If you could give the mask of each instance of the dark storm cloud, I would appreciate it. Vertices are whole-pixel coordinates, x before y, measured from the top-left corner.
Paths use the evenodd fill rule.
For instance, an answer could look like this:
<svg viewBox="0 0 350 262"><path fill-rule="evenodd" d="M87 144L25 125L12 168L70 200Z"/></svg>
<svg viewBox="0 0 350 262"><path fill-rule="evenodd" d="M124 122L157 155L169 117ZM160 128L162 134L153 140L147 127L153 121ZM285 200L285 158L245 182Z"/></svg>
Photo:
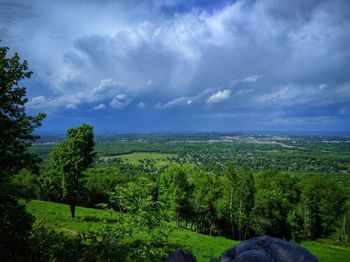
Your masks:
<svg viewBox="0 0 350 262"><path fill-rule="evenodd" d="M0 36L4 43L27 58L36 74L33 80L28 83L31 100L28 106L33 110L47 110L52 115L80 115L82 119L93 112L98 116L122 117L138 119L130 128L134 128L139 120L140 129L148 129L147 118L161 122L165 129L176 126L180 129L211 129L214 124L228 130L231 122L233 129L254 128L249 122L255 123L257 129L278 129L311 128L332 129L349 129L350 79L350 21L348 1L335 1L303 0L283 2L275 0L263 1L117 1L76 1L28 1L0 2ZM134 115L146 118L145 123Z"/></svg>

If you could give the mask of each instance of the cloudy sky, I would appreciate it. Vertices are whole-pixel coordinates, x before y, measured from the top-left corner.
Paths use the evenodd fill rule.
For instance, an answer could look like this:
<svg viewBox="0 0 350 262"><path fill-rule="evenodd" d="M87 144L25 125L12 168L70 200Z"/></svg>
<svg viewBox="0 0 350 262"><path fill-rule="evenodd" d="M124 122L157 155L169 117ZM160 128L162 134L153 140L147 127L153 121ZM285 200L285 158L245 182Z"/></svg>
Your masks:
<svg viewBox="0 0 350 262"><path fill-rule="evenodd" d="M164 131L168 130L215 131L269 130L274 131L350 131L350 0L307 0L285 1L274 0L256 1L134 0L55 0L0 0L0 45L10 47L12 52L19 52L22 58L28 60L30 68L34 73L31 79L24 82L29 100L27 106L29 114L45 111L48 115L42 127L41 131L58 131L83 123L90 123L99 131Z"/></svg>

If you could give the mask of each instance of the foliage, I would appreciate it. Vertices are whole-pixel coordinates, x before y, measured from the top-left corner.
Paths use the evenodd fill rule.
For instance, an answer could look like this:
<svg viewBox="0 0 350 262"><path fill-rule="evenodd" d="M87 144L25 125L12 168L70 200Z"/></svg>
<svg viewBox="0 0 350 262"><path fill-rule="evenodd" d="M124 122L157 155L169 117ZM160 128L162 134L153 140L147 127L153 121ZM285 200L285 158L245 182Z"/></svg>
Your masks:
<svg viewBox="0 0 350 262"><path fill-rule="evenodd" d="M216 203L220 195L220 189L218 177L214 175L200 170L197 170L192 173L190 178L191 180L190 182L193 187L194 188L190 199L191 205L193 209L193 217L196 227L196 231L207 232L211 234L217 230L216 226L217 222Z"/></svg>
<svg viewBox="0 0 350 262"><path fill-rule="evenodd" d="M7 58L8 47L0 47L0 152L0 252L0 260L18 260L27 254L26 250L28 238L28 233L34 220L32 216L25 211L23 206L17 204L16 194L21 190L13 191L10 182L14 176L22 169L27 168L37 172L38 168L39 159L27 150L31 143L39 137L32 135L33 130L40 125L46 114L41 113L35 116L30 116L25 113L25 103L29 100L25 99L26 89L20 86L20 81L30 77L32 72L28 70L27 61L21 62L17 52L13 57ZM29 197L27 193L22 191L23 194Z"/></svg>
<svg viewBox="0 0 350 262"><path fill-rule="evenodd" d="M159 192L160 196L159 197L162 204L166 209L170 211L171 216L175 219L177 225L179 225L179 218L186 218L186 214L189 207L189 201L190 187L187 180L187 176L184 169L177 165L172 165L161 174L159 180Z"/></svg>
<svg viewBox="0 0 350 262"><path fill-rule="evenodd" d="M28 201L32 199L38 198L40 194L40 189L38 179L38 175L33 173L27 169L22 169L17 175L13 176L10 182L10 186L12 187L14 192L17 197L24 199Z"/></svg>
<svg viewBox="0 0 350 262"><path fill-rule="evenodd" d="M12 175L17 174L19 170L25 167L34 168L39 160L36 156L28 152L27 148L39 137L32 134L33 130L39 126L46 115L42 113L35 116L30 116L25 113L25 103L29 100L25 99L26 89L20 86L20 81L30 77L32 72L28 70L27 61L21 63L19 55L16 53L12 58L7 58L8 47L0 47L0 128L0 178L1 182L6 182Z"/></svg>
<svg viewBox="0 0 350 262"><path fill-rule="evenodd" d="M345 211L341 220L340 238L342 241L347 242L349 241L350 229L350 200L347 200L345 207Z"/></svg>
<svg viewBox="0 0 350 262"><path fill-rule="evenodd" d="M25 206L17 204L17 199L13 196L11 191L9 191L7 187L3 185L0 185L0 254L0 260L20 260L24 258L28 253L28 243L29 232L34 221L34 217L30 214L25 211Z"/></svg>
<svg viewBox="0 0 350 262"><path fill-rule="evenodd" d="M82 172L92 164L94 154L92 152L94 144L93 137L93 127L85 124L76 128L72 128L67 131L67 139L61 142L52 152L50 157L49 168L52 178L52 176L61 178L63 197L69 201L72 218L75 216L75 208L79 194L80 182L82 176ZM58 179L56 177L52 180Z"/></svg>
<svg viewBox="0 0 350 262"><path fill-rule="evenodd" d="M252 219L253 215L252 211L254 206L254 198L255 190L253 177L252 172L249 168L245 166L241 166L237 171L237 179L236 186L237 196L236 194L237 199L234 201L237 201L237 212L236 217L237 225L238 229L239 239L246 239L252 228Z"/></svg>
<svg viewBox="0 0 350 262"><path fill-rule="evenodd" d="M228 204L224 206L224 210L227 210L229 213L232 238L235 239L235 215L234 210L236 210L237 206L237 198L236 193L237 195L237 190L235 190L237 178L237 175L233 165L229 163L226 167L225 171L226 185L227 183L226 192L226 197L223 198L227 200L225 201Z"/></svg>
<svg viewBox="0 0 350 262"><path fill-rule="evenodd" d="M138 179L122 184L117 185L114 192L110 192L110 202L121 212L125 213L123 217L127 223L131 233L137 240L132 244L140 244L140 245L135 252L140 254L136 255L141 257L140 253L146 253L153 252L152 249L159 250L152 255L165 255L161 244L166 242L168 231L164 219L163 213L159 203L153 194L156 188L156 183L146 177L139 177ZM136 237L139 236L143 236L142 241ZM127 217L131 214L132 218ZM140 247L144 247L141 250Z"/></svg>
<svg viewBox="0 0 350 262"><path fill-rule="evenodd" d="M256 220L256 231L273 236L281 238L290 239L291 237L291 228L287 221L288 216L293 210L299 201L300 195L300 191L297 185L298 181L299 180L287 174L278 174L276 171L270 170L256 176L256 183L257 191L255 195L255 200L254 213ZM296 219L295 214L293 217Z"/></svg>
<svg viewBox="0 0 350 262"><path fill-rule="evenodd" d="M302 197L301 195L303 208L304 222L306 229L312 240L319 237L328 235L335 230L336 223L343 213L345 208L346 196L342 190L335 184L323 178L319 178L313 177L303 182Z"/></svg>
<svg viewBox="0 0 350 262"><path fill-rule="evenodd" d="M131 180L131 177L127 174L122 173L119 167L110 165L108 169L97 165L92 168L87 169L81 181L83 188L81 194L80 203L87 206L92 207L102 203L106 204L112 207L117 208L109 200L109 194L114 191L117 185Z"/></svg>
<svg viewBox="0 0 350 262"><path fill-rule="evenodd" d="M40 199L51 201L59 202L62 201L63 197L62 182L62 176L56 168L55 165L51 163L53 161L50 161L44 168L44 169L41 173L38 179L40 191Z"/></svg>
<svg viewBox="0 0 350 262"><path fill-rule="evenodd" d="M163 260L166 255L164 247L160 243L143 241L127 241L126 236L127 231L123 226L119 225L114 227L106 226L99 231L90 232L79 234L75 237L69 236L61 232L57 232L51 229L46 225L42 223L38 223L34 228L30 237L31 243L31 260L34 261L156 261Z"/></svg>

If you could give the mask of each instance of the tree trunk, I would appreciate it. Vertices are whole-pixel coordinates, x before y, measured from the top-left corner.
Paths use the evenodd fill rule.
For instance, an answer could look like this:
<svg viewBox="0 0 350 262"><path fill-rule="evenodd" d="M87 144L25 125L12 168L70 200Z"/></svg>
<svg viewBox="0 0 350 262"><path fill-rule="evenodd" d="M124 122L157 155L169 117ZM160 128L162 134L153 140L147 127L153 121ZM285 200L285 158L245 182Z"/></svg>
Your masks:
<svg viewBox="0 0 350 262"><path fill-rule="evenodd" d="M246 227L244 236L244 240L248 239L247 238L248 228Z"/></svg>
<svg viewBox="0 0 350 262"><path fill-rule="evenodd" d="M233 219L233 188L231 185L230 200L230 219L231 225L232 237L234 240L235 236L234 230Z"/></svg>
<svg viewBox="0 0 350 262"><path fill-rule="evenodd" d="M305 198L304 197L303 212L304 232L304 236L305 236L309 235L307 223L307 212L306 203L307 199Z"/></svg>
<svg viewBox="0 0 350 262"><path fill-rule="evenodd" d="M347 220L346 214L344 214L343 219L342 234L342 239L343 241L347 241L348 240L347 223L346 218Z"/></svg>
<svg viewBox="0 0 350 262"><path fill-rule="evenodd" d="M72 218L74 219L75 217L75 209L76 205L75 204L75 200L74 199L70 199L70 204L69 202L70 206L70 209Z"/></svg>
<svg viewBox="0 0 350 262"><path fill-rule="evenodd" d="M239 240L242 240L242 200L240 200L239 207L239 213L238 224L238 228Z"/></svg>

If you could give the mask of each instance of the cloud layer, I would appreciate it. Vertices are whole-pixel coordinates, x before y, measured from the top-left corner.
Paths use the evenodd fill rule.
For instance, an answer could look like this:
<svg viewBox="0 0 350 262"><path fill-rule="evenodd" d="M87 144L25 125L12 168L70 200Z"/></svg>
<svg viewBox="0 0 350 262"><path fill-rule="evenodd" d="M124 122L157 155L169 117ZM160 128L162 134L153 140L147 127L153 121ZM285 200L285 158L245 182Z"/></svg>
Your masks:
<svg viewBox="0 0 350 262"><path fill-rule="evenodd" d="M28 106L31 112L46 111L50 115L43 128L49 129L64 129L68 124L64 125L54 119L65 119L74 123L91 122L102 130L155 130L159 129L200 130L239 130L349 130L350 106L350 18L348 14L350 3L345 0L303 1L299 0L288 3L272 0L260 1L204 1L199 4L191 1L66 1L34 1L0 1L0 37L2 45L6 45L28 60L31 68L35 73L32 79L26 82L30 99ZM107 119L120 119L117 126Z"/></svg>

